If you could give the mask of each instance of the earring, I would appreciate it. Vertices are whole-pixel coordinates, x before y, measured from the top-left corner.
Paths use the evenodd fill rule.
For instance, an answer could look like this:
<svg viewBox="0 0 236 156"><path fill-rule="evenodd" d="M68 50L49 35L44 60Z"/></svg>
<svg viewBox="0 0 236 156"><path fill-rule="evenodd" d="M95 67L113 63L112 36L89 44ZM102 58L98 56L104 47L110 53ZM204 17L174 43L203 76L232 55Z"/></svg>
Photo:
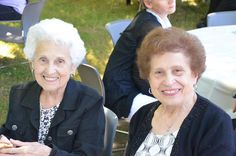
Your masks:
<svg viewBox="0 0 236 156"><path fill-rule="evenodd" d="M152 94L151 88L150 87L148 90L149 94L153 95Z"/></svg>
<svg viewBox="0 0 236 156"><path fill-rule="evenodd" d="M194 84L193 87L196 92L197 89L197 84Z"/></svg>

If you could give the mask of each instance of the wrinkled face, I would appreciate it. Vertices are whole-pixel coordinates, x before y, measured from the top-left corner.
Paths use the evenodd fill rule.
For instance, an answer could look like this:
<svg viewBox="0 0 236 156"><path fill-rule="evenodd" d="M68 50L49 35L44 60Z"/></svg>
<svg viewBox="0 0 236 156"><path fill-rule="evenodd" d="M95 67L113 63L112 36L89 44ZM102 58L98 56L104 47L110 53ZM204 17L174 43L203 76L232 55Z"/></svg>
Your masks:
<svg viewBox="0 0 236 156"><path fill-rule="evenodd" d="M190 60L180 52L176 53L166 52L168 53L166 53L162 55L156 55L152 57L150 64L150 68L149 81L152 93L160 102L166 105L173 106L178 106L188 104L192 100L195 93L193 85L196 84L197 80L197 76L194 75L190 68Z"/></svg>
<svg viewBox="0 0 236 156"><path fill-rule="evenodd" d="M32 63L32 67L34 71L34 75L36 80L38 83L43 89L45 91L53 92L64 91L71 74L73 74L75 70L76 69L72 63L70 55L68 48L61 44L56 44L55 42L49 41L42 41L37 44L37 45L36 49Z"/></svg>
<svg viewBox="0 0 236 156"><path fill-rule="evenodd" d="M176 9L176 1L174 0L144 0L144 2L147 8L150 9L156 13L160 16L163 17L167 17L167 15L174 13Z"/></svg>

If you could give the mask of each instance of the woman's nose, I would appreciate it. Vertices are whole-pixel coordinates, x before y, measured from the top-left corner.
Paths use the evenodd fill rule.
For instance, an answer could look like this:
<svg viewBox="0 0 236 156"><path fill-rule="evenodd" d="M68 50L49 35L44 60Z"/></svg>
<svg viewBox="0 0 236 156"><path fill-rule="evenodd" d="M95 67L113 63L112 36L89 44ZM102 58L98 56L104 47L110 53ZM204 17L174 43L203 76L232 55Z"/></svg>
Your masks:
<svg viewBox="0 0 236 156"><path fill-rule="evenodd" d="M172 85L175 81L174 76L170 74L167 74L165 77L164 84L168 86Z"/></svg>
<svg viewBox="0 0 236 156"><path fill-rule="evenodd" d="M49 74L55 73L56 71L56 66L53 64L49 64L46 69L46 72Z"/></svg>

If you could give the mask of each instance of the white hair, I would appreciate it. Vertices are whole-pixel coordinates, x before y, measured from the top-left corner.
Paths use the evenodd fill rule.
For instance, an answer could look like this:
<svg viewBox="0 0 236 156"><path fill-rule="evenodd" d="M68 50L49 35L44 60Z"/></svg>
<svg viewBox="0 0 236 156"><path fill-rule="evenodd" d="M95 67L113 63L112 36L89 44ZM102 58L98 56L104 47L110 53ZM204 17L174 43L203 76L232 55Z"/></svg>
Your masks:
<svg viewBox="0 0 236 156"><path fill-rule="evenodd" d="M28 32L25 44L24 51L25 55L29 61L33 60L36 48L39 41L53 41L60 44L64 44L68 47L70 54L72 62L76 67L79 66L85 57L86 53L86 50L84 46L84 42L82 41L78 32L76 28L71 24L65 22L61 20L54 18L50 19L47 19L43 20L31 27L30 28Z"/></svg>

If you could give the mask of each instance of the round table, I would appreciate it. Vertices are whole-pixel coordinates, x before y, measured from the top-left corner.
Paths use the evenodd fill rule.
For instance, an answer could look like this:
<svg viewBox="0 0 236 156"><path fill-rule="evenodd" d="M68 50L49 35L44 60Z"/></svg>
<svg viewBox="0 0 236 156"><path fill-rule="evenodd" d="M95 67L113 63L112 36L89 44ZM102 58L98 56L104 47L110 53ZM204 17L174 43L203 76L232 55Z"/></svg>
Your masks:
<svg viewBox="0 0 236 156"><path fill-rule="evenodd" d="M199 80L197 86L197 92L201 95L207 98L227 112L231 116L232 120L236 118L236 113L233 113L232 107L233 101L233 97L236 93L236 25L231 25L227 26L208 27L192 30L188 31L188 32L197 36L201 41L205 48L206 52L206 63L207 67L201 78Z"/></svg>

